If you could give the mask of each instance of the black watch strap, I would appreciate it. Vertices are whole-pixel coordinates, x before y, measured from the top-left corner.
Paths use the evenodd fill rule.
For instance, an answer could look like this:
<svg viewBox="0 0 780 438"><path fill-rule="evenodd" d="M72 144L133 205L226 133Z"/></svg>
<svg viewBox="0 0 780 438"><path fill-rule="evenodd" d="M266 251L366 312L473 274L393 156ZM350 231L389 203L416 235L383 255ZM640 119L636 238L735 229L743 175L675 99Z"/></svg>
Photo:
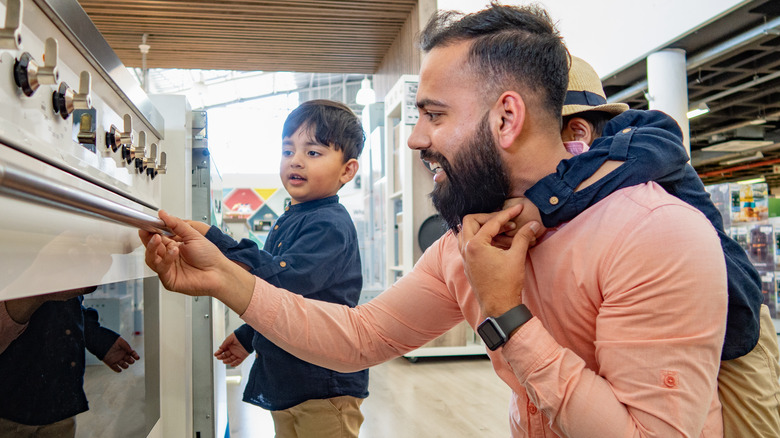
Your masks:
<svg viewBox="0 0 780 438"><path fill-rule="evenodd" d="M533 316L526 306L522 304L511 309L497 318L489 317L478 326L477 331L487 347L491 350L495 350L507 342L512 332L530 320Z"/></svg>
<svg viewBox="0 0 780 438"><path fill-rule="evenodd" d="M533 316L528 308L523 303L506 312L502 315L495 318L496 321L507 336L507 337L516 329L524 324L532 318Z"/></svg>

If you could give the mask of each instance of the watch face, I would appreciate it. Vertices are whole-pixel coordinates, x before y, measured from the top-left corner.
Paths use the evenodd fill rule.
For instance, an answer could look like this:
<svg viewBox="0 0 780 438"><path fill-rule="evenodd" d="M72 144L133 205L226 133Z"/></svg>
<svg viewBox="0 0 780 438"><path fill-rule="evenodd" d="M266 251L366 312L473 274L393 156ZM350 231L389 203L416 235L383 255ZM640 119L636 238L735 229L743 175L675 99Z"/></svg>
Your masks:
<svg viewBox="0 0 780 438"><path fill-rule="evenodd" d="M506 338L502 331L493 318L488 318L478 326L477 332L490 350L495 350L506 342Z"/></svg>

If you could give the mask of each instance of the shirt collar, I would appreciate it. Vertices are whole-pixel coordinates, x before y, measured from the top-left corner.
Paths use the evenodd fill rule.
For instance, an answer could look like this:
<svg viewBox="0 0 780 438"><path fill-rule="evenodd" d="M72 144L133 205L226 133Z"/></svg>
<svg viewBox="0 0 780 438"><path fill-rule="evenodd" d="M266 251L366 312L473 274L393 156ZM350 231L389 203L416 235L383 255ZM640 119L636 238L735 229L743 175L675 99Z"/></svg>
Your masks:
<svg viewBox="0 0 780 438"><path fill-rule="evenodd" d="M291 205L287 207L285 211L291 213L297 213L301 212L310 211L322 207L326 205L334 204L338 203L339 199L338 195L334 195L329 197L328 197L305 202L297 204Z"/></svg>

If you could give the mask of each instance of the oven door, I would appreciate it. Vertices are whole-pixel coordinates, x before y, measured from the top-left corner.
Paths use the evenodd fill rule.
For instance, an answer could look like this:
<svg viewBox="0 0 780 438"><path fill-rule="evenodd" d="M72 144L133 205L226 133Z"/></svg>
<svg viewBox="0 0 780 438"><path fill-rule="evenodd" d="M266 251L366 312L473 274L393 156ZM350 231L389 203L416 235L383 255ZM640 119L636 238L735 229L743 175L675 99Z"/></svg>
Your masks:
<svg viewBox="0 0 780 438"><path fill-rule="evenodd" d="M163 224L152 209L91 183L72 174L0 143L0 301L49 292L142 278L154 275L144 264L144 248L138 236L138 228L165 232Z"/></svg>

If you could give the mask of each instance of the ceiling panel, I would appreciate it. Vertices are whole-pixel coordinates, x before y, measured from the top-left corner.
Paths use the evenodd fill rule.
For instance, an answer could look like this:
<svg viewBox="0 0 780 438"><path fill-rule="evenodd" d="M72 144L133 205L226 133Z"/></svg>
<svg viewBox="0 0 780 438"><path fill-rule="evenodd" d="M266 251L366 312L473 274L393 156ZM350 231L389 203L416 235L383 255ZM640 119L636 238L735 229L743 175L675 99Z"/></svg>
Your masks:
<svg viewBox="0 0 780 438"><path fill-rule="evenodd" d="M416 4L416 0L391 0L373 1L351 0L288 0L266 1L244 0L78 0L81 5L125 65L129 67L142 67L142 56L139 47L147 33L146 42L150 47L146 62L147 68L161 68L284 71L343 73L372 73L376 71L383 57Z"/></svg>

